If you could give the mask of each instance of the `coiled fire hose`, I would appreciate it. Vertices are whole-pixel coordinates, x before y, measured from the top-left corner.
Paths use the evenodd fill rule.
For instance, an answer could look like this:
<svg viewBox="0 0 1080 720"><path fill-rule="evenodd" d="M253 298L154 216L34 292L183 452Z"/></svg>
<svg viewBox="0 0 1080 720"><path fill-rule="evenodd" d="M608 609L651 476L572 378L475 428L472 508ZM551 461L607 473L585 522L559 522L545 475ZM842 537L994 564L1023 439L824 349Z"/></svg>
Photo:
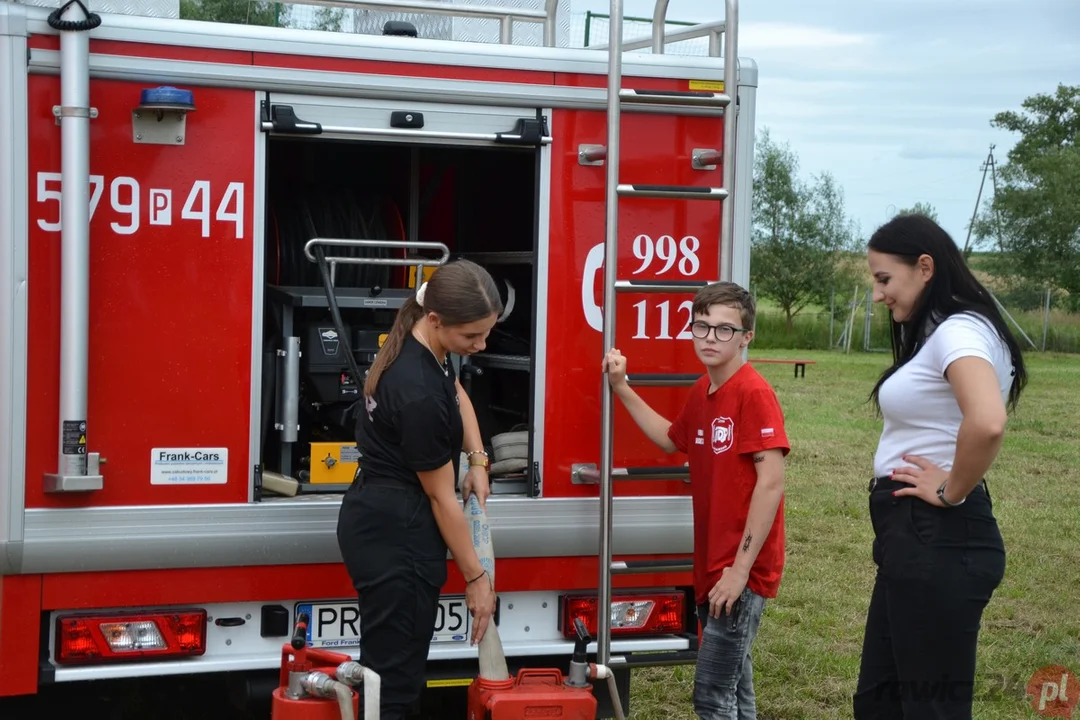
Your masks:
<svg viewBox="0 0 1080 720"><path fill-rule="evenodd" d="M469 522L474 547L483 569L488 572L493 586L495 579L495 560L488 519L475 494L470 494L463 509ZM509 673L504 652L496 625L491 619L478 648L480 677L487 680L502 681L509 679Z"/></svg>

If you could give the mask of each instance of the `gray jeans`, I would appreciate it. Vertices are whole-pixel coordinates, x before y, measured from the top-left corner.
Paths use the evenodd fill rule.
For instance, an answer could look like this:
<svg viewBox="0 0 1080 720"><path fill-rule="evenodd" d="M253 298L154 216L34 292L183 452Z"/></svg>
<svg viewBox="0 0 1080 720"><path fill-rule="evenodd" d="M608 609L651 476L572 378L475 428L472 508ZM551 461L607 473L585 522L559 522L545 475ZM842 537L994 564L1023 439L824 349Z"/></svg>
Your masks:
<svg viewBox="0 0 1080 720"><path fill-rule="evenodd" d="M746 588L741 595L732 612L718 618L710 617L708 604L698 606L698 616L703 629L696 667L693 696L694 712L703 720L756 720L756 702L753 684L751 649L757 634L766 599Z"/></svg>

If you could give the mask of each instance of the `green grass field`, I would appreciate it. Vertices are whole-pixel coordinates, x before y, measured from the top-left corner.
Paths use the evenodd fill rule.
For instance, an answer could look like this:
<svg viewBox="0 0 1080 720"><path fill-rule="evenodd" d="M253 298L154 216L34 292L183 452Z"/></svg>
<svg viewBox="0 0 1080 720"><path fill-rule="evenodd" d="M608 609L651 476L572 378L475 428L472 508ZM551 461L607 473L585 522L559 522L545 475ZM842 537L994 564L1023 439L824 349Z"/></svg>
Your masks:
<svg viewBox="0 0 1080 720"><path fill-rule="evenodd" d="M788 366L759 365L764 376L774 384L784 408L792 449L788 463L786 504L787 564L779 596L768 604L755 647L755 682L760 720L799 720L851 718L850 699L857 677L864 622L873 576L866 488L880 426L866 397L889 356L880 354L752 350L751 357L804 357L818 361L798 380ZM987 479L1008 552L1007 574L984 615L978 658L976 719L1011 720L1039 717L1025 701L1025 686L1034 672L1047 665L1063 665L1080 674L1080 488L1075 473L1080 464L1080 445L1077 430L1080 356L1028 354L1030 382L1015 416L1010 420L1003 448ZM632 717L645 720L694 718L691 702L693 666L635 670L631 703Z"/></svg>

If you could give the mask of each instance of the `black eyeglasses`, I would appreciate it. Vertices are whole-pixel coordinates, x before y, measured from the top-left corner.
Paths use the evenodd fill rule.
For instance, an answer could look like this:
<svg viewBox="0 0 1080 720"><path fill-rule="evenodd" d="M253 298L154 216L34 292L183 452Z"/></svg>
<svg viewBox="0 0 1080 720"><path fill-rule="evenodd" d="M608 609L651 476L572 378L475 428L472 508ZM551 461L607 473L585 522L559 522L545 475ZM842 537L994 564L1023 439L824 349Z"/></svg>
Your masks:
<svg viewBox="0 0 1080 720"><path fill-rule="evenodd" d="M694 337L700 339L704 339L708 337L710 331L712 331L717 340L722 342L726 342L731 340L736 332L748 332L748 329L742 328L737 328L726 324L714 326L708 324L701 321L695 321L691 326L691 332Z"/></svg>

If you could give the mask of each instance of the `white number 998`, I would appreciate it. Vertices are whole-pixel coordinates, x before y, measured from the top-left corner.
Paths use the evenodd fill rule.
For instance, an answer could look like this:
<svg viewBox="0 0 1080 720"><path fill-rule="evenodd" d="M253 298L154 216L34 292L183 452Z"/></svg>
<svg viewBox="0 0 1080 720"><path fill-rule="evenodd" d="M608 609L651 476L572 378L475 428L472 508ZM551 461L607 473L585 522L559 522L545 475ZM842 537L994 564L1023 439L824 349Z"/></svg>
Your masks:
<svg viewBox="0 0 1080 720"><path fill-rule="evenodd" d="M648 234L639 234L633 241L633 254L642 264L632 273L636 275L645 272L657 259L663 266L655 272L659 276L671 270L678 261L678 271L685 276L691 276L697 273L700 267L700 262L696 252L700 249L700 239L691 235L681 238L677 248L675 239L669 235L662 235L654 241Z"/></svg>

